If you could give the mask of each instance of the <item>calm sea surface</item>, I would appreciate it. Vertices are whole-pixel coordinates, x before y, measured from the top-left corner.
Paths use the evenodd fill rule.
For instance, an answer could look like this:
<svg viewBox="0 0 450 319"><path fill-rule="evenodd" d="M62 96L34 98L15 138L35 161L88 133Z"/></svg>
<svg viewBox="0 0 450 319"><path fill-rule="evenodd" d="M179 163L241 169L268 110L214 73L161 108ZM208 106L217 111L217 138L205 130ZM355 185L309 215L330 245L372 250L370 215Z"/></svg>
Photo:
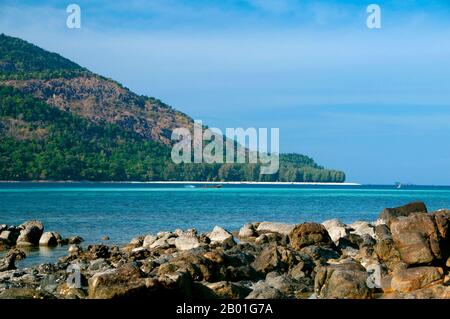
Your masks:
<svg viewBox="0 0 450 319"><path fill-rule="evenodd" d="M0 224L18 224L31 219L40 219L44 224L46 230L56 230L64 236L79 235L85 239L87 243L98 243L105 234L110 237L109 243L121 244L129 242L134 236L166 230L185 229L194 227L202 232L211 230L216 224L230 230L238 229L245 223L257 221L277 221L289 223L300 223L306 221L320 222L333 218L338 218L347 223L357 220L374 221L383 207L394 207L418 200L425 201L430 211L442 208L450 208L450 187L429 187L409 186L398 190L393 186L314 186L226 185L219 189L193 188L188 185L158 184L129 184L115 183L111 184L87 183L0 183ZM43 250L31 252L25 261L21 262L22 266L40 262L49 262L66 251L62 249Z"/></svg>

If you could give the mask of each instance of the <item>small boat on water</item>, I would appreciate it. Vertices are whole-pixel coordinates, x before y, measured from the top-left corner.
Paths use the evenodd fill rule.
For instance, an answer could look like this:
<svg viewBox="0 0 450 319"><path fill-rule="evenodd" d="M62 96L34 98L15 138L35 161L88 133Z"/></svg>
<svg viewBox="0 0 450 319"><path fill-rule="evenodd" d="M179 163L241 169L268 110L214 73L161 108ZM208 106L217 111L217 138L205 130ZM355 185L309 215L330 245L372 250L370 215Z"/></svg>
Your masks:
<svg viewBox="0 0 450 319"><path fill-rule="evenodd" d="M199 188L222 188L223 185L219 184L215 185L206 185L196 186Z"/></svg>

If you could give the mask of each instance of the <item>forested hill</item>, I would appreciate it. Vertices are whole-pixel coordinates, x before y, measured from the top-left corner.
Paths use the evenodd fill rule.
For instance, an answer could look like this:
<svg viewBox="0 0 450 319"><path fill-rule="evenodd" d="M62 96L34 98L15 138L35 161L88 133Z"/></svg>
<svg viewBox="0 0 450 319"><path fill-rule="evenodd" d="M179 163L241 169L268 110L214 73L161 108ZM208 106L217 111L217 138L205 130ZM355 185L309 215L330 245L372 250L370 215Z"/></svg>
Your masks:
<svg viewBox="0 0 450 319"><path fill-rule="evenodd" d="M69 60L19 39L0 34L0 180L76 180L109 181L194 180L213 181L288 181L345 182L345 174L340 171L324 169L307 156L296 154L281 154L279 174L260 176L258 164L189 164L175 165L170 158L170 138L172 130L177 127L192 128L193 122L191 118L156 99L135 94L115 81L97 75Z"/></svg>

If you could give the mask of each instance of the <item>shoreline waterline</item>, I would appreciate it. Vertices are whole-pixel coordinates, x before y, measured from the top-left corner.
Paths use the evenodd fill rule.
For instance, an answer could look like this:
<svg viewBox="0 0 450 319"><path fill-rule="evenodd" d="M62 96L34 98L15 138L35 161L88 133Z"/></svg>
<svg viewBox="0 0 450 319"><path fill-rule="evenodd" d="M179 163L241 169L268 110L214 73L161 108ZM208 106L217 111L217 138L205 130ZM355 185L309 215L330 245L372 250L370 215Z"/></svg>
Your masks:
<svg viewBox="0 0 450 319"><path fill-rule="evenodd" d="M262 182L240 181L233 182L233 181L222 182L216 181L86 181L64 180L36 180L24 181L4 180L0 180L0 183L83 183L116 184L173 184L177 185L182 184L191 184L220 185L314 185L321 186L319 185L328 186L362 186L363 184L351 182L338 183L332 182Z"/></svg>

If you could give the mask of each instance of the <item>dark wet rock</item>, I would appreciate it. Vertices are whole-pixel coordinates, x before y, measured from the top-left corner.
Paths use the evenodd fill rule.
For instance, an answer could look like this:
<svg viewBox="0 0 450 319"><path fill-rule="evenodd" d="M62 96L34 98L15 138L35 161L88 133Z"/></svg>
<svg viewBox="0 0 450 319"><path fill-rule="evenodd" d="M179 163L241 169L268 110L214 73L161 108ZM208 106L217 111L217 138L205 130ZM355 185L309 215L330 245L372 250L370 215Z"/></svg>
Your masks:
<svg viewBox="0 0 450 319"><path fill-rule="evenodd" d="M19 233L18 231L6 230L6 229L0 232L0 242L2 242L9 246L14 246L16 243Z"/></svg>
<svg viewBox="0 0 450 319"><path fill-rule="evenodd" d="M305 247L313 245L318 246L335 246L329 235L326 229L322 224L314 223L304 223L296 226L289 234L290 244L294 249L299 250Z"/></svg>
<svg viewBox="0 0 450 319"><path fill-rule="evenodd" d="M23 249L17 248L11 248L13 249L9 250L5 257L14 256L16 260L22 260L26 258L27 257L26 253Z"/></svg>
<svg viewBox="0 0 450 319"><path fill-rule="evenodd" d="M11 247L11 242L8 240L1 238L0 239L0 252L6 250L10 249Z"/></svg>
<svg viewBox="0 0 450 319"><path fill-rule="evenodd" d="M329 260L337 259L340 258L340 254L335 250L331 248L327 247L315 246L309 246L300 250L301 253L306 255L310 257L311 259L317 263L325 263Z"/></svg>
<svg viewBox="0 0 450 319"><path fill-rule="evenodd" d="M444 260L450 257L450 210L439 210L431 214L434 218L435 222L441 238L441 242L440 245L442 256Z"/></svg>
<svg viewBox="0 0 450 319"><path fill-rule="evenodd" d="M99 271L103 272L108 270L112 268L110 264L103 258L99 258L95 260L93 260L90 262L88 267L87 270L91 272L99 272Z"/></svg>
<svg viewBox="0 0 450 319"><path fill-rule="evenodd" d="M39 221L35 220L31 221L26 222L19 226L21 230L16 242L16 245L21 246L34 246L38 245L39 241L40 238L43 233L44 228L43 224Z"/></svg>
<svg viewBox="0 0 450 319"><path fill-rule="evenodd" d="M379 218L381 220L389 226L395 220L400 217L404 217L408 216L413 213L420 213L418 212L427 213L428 211L426 205L422 202L413 202L400 207L392 208L386 208L380 213Z"/></svg>
<svg viewBox="0 0 450 319"><path fill-rule="evenodd" d="M286 235L281 234L277 233L265 233L255 238L254 243L258 245L270 244L274 244L283 246L287 246L289 243L289 237Z"/></svg>
<svg viewBox="0 0 450 319"><path fill-rule="evenodd" d="M259 245L256 245L252 243L241 243L231 248L226 250L226 254L229 256L239 256L240 259L244 262L249 262L251 263L254 259L256 255L260 254L260 253L263 249L263 247Z"/></svg>
<svg viewBox="0 0 450 319"><path fill-rule="evenodd" d="M317 273L315 280L315 291L318 298L329 299L339 298L340 299L367 299L371 297L371 291L367 285L368 274L362 266L356 263L345 263L341 264L334 264L329 266L321 267Z"/></svg>
<svg viewBox="0 0 450 319"><path fill-rule="evenodd" d="M400 217L392 222L390 228L396 249L399 251L401 259L406 263L410 265L421 264L429 264L436 259L442 259L442 256L440 248L440 235L432 215L424 213L415 213L410 215L407 217Z"/></svg>
<svg viewBox="0 0 450 319"><path fill-rule="evenodd" d="M0 272L16 269L15 264L16 259L15 256L8 256L1 259L0 260Z"/></svg>
<svg viewBox="0 0 450 319"><path fill-rule="evenodd" d="M104 245L89 245L87 248L86 252L86 256L91 260L95 260L101 258L108 258L111 256L110 249L108 246Z"/></svg>
<svg viewBox="0 0 450 319"><path fill-rule="evenodd" d="M338 244L337 245L339 249L343 249L349 247L356 249L359 249L363 242L363 240L361 236L354 234L348 234L338 240Z"/></svg>
<svg viewBox="0 0 450 319"><path fill-rule="evenodd" d="M261 277L260 276L254 268L248 265L245 265L236 267L232 266L228 266L225 270L224 277L225 280L236 282L241 281L246 281L250 280L251 281L257 280Z"/></svg>
<svg viewBox="0 0 450 319"><path fill-rule="evenodd" d="M72 236L74 237L69 237L67 243L70 244L80 244L85 240L82 237L78 236Z"/></svg>
<svg viewBox="0 0 450 319"><path fill-rule="evenodd" d="M132 261L141 260L148 258L152 256L152 252L148 249L143 247L137 247L139 248L135 248L129 253L129 257Z"/></svg>

